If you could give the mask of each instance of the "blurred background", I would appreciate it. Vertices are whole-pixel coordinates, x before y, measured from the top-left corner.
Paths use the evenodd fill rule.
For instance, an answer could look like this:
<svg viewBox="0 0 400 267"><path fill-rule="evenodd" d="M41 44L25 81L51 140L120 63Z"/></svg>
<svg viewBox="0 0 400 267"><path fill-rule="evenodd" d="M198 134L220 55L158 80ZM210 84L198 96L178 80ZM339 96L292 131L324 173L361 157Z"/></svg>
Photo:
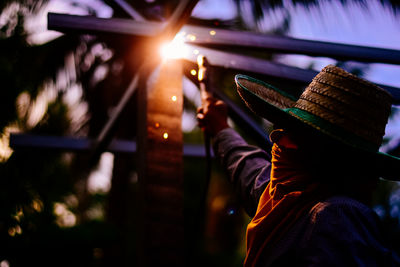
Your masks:
<svg viewBox="0 0 400 267"><path fill-rule="evenodd" d="M136 237L141 230L136 223L142 219L137 211L138 178L136 161L132 153L119 153L103 152L95 164L90 164L90 153L26 147L10 147L10 134L22 134L82 138L96 138L129 84L133 74L137 69L135 47L139 44L137 39L111 35L71 33L65 34L47 29L47 12L94 16L101 18L120 18L131 19L121 6L121 1L101 0L74 1L70 0L1 0L0 5L0 252L0 267L29 266L135 266L141 244ZM343 0L339 1L269 0L199 0L187 23L217 29L226 29L312 40L386 48L400 50L400 31L399 6L396 1L367 1ZM206 160L202 157L184 157L184 206L185 246L184 257L186 266L242 266L245 253L245 228L250 219L235 198L234 191L217 162L213 162L212 175L206 202L202 203L202 193L205 186ZM328 58L245 50L231 49L229 52L266 59L289 66L318 71L327 64L335 64L374 82L400 88L400 66L380 63L369 64L350 61L338 61ZM185 74L182 78L184 101L182 124L184 144L203 145L203 135L196 125L195 111L201 105L196 76L196 66L189 62L183 62ZM400 188L397 183L382 180L376 193L373 207L390 233L392 244L400 252ZM125 0L147 21L166 22L180 1L154 0ZM121 116L113 136L121 140L136 140L136 108L134 95ZM382 150L400 157L400 113L397 106L393 106L393 111L387 128ZM216 67L217 87L246 112L236 94L233 77L238 71ZM305 86L272 79L268 81L280 87L284 84L299 91ZM255 143L248 131L231 121L232 125L251 143ZM267 133L270 128L269 122L252 117ZM206 207L206 213L198 212L203 203Z"/></svg>

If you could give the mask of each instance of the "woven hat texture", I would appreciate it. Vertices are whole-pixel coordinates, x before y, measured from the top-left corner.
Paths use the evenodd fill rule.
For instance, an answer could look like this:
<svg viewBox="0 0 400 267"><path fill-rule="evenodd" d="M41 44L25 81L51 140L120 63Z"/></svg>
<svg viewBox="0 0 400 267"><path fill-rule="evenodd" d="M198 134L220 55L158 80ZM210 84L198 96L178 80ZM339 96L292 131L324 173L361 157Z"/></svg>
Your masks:
<svg viewBox="0 0 400 267"><path fill-rule="evenodd" d="M347 72L340 68L330 65L323 69L313 80L297 101L293 107L306 111L346 130L374 144L377 150L381 144L385 133L385 129L391 110L392 97L388 92L372 83L358 77Z"/></svg>

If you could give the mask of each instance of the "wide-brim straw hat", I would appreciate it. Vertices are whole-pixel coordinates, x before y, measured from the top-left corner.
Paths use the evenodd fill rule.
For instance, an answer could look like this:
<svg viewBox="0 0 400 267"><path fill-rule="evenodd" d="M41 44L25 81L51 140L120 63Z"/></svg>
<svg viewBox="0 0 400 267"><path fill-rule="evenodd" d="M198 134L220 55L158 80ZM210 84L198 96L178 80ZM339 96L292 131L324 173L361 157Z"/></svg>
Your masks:
<svg viewBox="0 0 400 267"><path fill-rule="evenodd" d="M303 92L299 98L291 95L262 81L240 74L235 76L238 92L242 99L251 110L258 115L281 127L294 129L305 132L310 131L336 141L359 152L369 154L376 158L380 176L392 180L400 180L400 158L395 157L379 151L385 132L385 128L391 111L392 97L387 91L368 81L360 78L336 66L328 65L321 70Z"/></svg>

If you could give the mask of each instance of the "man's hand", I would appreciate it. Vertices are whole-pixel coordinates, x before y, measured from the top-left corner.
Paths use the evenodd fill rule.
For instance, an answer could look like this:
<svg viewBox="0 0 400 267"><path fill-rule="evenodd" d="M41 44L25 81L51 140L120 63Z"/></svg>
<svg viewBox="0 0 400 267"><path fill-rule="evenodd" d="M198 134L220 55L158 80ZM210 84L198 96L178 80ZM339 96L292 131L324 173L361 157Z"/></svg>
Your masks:
<svg viewBox="0 0 400 267"><path fill-rule="evenodd" d="M221 100L216 99L210 96L205 97L207 98L203 98L203 106L197 109L197 116L198 124L200 128L211 136L215 136L218 132L224 129L229 127L227 121L228 115L228 109L226 104Z"/></svg>

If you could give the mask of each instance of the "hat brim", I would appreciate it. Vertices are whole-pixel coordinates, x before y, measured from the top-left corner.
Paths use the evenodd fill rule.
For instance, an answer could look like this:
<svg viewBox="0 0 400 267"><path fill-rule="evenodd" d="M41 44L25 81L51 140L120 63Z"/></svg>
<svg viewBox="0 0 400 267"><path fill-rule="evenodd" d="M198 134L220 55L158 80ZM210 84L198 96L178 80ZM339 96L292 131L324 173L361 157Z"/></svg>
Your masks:
<svg viewBox="0 0 400 267"><path fill-rule="evenodd" d="M281 127L295 131L301 131L304 135L308 132L317 135L330 139L359 152L368 153L371 157L375 157L377 161L378 171L381 177L386 179L400 181L400 159L391 155L377 151L373 148L369 146L368 142L364 141L360 138L314 115L302 110L296 109L294 106L297 98L267 83L245 75L239 74L235 76L238 93L248 108L256 114Z"/></svg>

